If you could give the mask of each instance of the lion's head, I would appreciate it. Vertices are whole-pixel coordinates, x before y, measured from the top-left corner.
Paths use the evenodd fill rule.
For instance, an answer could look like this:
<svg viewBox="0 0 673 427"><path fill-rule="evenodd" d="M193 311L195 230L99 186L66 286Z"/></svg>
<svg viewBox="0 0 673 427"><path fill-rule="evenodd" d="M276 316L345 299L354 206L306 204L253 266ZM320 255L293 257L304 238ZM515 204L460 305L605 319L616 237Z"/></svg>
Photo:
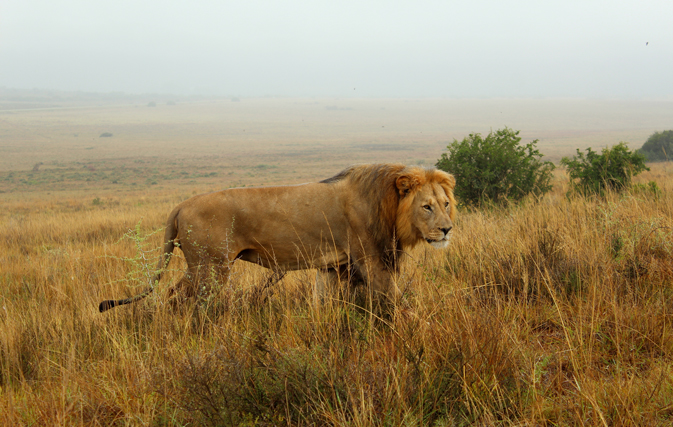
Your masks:
<svg viewBox="0 0 673 427"><path fill-rule="evenodd" d="M436 248L444 248L449 244L456 208L453 192L455 185L455 178L448 173L431 168L409 167L399 164L379 164L354 166L323 182L327 183L348 180L360 194L362 199L371 206L370 230L381 246L388 247L395 239L397 249L412 247L424 240Z"/></svg>
<svg viewBox="0 0 673 427"><path fill-rule="evenodd" d="M447 246L452 232L456 208L453 193L455 182L454 177L447 173L435 169L405 168L396 180L396 186L400 199L397 209L396 226L398 237L403 246L412 246L424 240L436 248L443 248Z"/></svg>

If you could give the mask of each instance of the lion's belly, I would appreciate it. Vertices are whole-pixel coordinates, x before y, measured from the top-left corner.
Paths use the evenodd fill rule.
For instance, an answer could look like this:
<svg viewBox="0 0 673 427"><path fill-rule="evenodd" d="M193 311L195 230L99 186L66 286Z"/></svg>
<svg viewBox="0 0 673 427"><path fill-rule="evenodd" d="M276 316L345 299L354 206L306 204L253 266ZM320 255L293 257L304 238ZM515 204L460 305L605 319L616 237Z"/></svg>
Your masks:
<svg viewBox="0 0 673 427"><path fill-rule="evenodd" d="M347 263L349 258L347 251L343 249L326 244L313 246L307 245L300 245L295 242L272 243L268 242L265 244L258 245L254 248L246 249L240 252L238 258L243 260L261 265L268 268L279 268L291 270L295 270L312 268L333 267Z"/></svg>

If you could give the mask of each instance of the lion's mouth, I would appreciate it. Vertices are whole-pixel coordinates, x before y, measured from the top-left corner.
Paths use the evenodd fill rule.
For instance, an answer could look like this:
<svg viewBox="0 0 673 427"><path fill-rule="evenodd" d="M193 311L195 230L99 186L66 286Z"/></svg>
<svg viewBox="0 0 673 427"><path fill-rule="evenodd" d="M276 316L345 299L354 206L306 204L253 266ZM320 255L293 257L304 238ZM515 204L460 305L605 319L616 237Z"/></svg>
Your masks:
<svg viewBox="0 0 673 427"><path fill-rule="evenodd" d="M447 236L439 240L429 239L431 238L425 238L426 242L428 243L435 248L440 249L447 247L449 243L449 237L447 234Z"/></svg>

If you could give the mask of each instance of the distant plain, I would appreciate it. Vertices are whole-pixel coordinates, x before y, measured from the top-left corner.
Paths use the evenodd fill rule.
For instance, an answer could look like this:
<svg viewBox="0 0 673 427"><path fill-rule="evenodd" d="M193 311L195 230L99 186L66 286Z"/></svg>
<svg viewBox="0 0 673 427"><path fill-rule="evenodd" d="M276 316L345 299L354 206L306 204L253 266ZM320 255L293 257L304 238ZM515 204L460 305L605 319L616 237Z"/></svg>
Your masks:
<svg viewBox="0 0 673 427"><path fill-rule="evenodd" d="M552 162L573 154L576 148L599 148L625 141L636 149L655 131L670 128L673 115L673 101L641 101L554 99L296 99L287 98L229 99L172 98L165 96L111 96L53 95L39 94L31 96L0 97L0 191L6 193L67 190L117 193L148 188L186 187L197 191L247 185L291 184L325 178L352 164L374 162L399 162L410 164L433 165L454 138L459 140L474 132L485 134L505 126L521 131L522 142L539 139L538 148ZM112 137L100 137L107 131Z"/></svg>

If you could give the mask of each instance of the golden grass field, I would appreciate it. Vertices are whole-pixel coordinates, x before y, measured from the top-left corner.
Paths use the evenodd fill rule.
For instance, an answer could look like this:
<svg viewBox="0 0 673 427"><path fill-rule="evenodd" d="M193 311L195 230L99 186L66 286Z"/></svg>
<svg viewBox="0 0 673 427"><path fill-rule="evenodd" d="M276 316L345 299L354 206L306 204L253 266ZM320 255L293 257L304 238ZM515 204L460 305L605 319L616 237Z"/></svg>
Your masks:
<svg viewBox="0 0 673 427"><path fill-rule="evenodd" d="M0 425L167 425L540 426L555 425L636 426L673 425L673 165L655 164L635 182L656 181L662 192L655 194L642 188L601 198L567 197L568 183L563 171L557 172L553 191L540 199L505 208L459 211L453 240L447 251L419 245L408 257L396 282L405 292L398 315L383 321L348 302L332 301L316 308L310 303L314 274L310 271L290 273L271 289L263 289L269 272L252 264L236 263L230 281L207 303L177 309L166 303L168 284L179 277L184 263L176 256L156 293L142 302L98 314L100 300L133 295L146 286L160 251L163 222L174 205L196 193L235 186L302 182L323 179L356 162L397 162L432 165L450 140L507 126L520 130L525 142L539 137L538 148L554 160L591 145L594 149L628 140L635 149L654 131L670 128L673 103L648 101L488 100L190 100L147 107L150 98L131 102L56 100L0 102L0 299Z"/></svg>

